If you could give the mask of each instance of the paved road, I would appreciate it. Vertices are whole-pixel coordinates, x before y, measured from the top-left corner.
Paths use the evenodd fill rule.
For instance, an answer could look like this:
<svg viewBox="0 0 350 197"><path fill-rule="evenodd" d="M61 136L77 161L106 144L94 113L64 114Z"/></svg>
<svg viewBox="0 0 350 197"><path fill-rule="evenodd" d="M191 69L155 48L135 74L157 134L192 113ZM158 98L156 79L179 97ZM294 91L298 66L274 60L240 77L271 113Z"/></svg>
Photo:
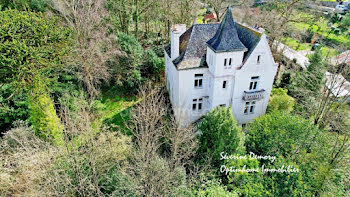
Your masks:
<svg viewBox="0 0 350 197"><path fill-rule="evenodd" d="M282 52L283 56L284 56L288 59L292 61L295 59L297 64L301 66L305 69L309 63L309 59L306 57L301 53L297 51L296 51L282 43L277 41L275 41L274 44L278 44L277 49L278 52Z"/></svg>

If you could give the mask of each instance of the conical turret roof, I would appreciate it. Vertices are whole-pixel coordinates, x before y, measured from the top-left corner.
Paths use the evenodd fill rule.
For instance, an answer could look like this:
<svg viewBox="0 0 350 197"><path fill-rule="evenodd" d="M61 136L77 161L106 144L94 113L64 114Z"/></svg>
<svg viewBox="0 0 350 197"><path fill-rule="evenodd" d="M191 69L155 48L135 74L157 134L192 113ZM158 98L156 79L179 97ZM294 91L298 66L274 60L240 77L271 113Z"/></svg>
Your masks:
<svg viewBox="0 0 350 197"><path fill-rule="evenodd" d="M216 52L220 52L241 51L246 51L247 49L244 45L240 40L237 32L236 25L236 24L233 18L231 9L229 6L224 17L214 37L207 41L207 45Z"/></svg>

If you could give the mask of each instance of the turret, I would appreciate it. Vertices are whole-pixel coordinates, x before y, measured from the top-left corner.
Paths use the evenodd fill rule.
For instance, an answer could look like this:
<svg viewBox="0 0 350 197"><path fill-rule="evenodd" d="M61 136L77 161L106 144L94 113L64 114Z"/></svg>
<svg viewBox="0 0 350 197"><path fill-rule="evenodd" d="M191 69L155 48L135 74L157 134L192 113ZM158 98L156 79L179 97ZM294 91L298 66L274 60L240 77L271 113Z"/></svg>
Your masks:
<svg viewBox="0 0 350 197"><path fill-rule="evenodd" d="M223 75L228 73L232 73L234 69L238 67L242 64L244 53L248 50L240 40L237 33L236 24L233 18L231 9L229 6L225 15L214 37L210 39L207 43L207 60L209 67L210 72L214 75Z"/></svg>

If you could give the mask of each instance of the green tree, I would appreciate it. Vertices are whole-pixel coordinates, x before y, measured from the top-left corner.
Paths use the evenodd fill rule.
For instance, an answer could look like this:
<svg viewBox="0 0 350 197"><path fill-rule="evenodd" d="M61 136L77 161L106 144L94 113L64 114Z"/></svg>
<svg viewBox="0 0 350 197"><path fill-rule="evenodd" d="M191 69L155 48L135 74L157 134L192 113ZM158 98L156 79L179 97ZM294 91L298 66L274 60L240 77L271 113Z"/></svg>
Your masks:
<svg viewBox="0 0 350 197"><path fill-rule="evenodd" d="M291 73L289 72L284 72L282 75L280 82L278 86L280 88L288 88L290 86L291 80Z"/></svg>
<svg viewBox="0 0 350 197"><path fill-rule="evenodd" d="M141 85L141 84L146 78L150 79L159 80L160 76L160 72L164 67L164 61L156 55L154 51L149 49L148 50L144 50L141 45L134 36L130 35L121 32L117 32L117 37L121 50L125 54L116 58L114 62L111 63L114 78L117 84L120 85L125 86L134 90Z"/></svg>
<svg viewBox="0 0 350 197"><path fill-rule="evenodd" d="M27 10L31 10L45 12L48 4L48 0L0 0L0 10L3 9L8 9Z"/></svg>
<svg viewBox="0 0 350 197"><path fill-rule="evenodd" d="M156 53L152 50L146 50L144 56L144 61L145 73L146 73L151 76L154 76L159 79L160 75L158 74L164 69L165 61L164 63L164 58L159 58Z"/></svg>
<svg viewBox="0 0 350 197"><path fill-rule="evenodd" d="M342 19L340 23L340 27L344 30L347 31L350 26L350 13L347 13Z"/></svg>
<svg viewBox="0 0 350 197"><path fill-rule="evenodd" d="M226 169L234 168L235 169L254 169L258 172L229 172L221 171L223 174L228 186L242 196L310 196L314 193L312 189L314 180L313 178L316 174L313 168L318 167L312 162L310 162L311 158L318 162L315 156L317 155L315 150L310 143L311 139L319 133L317 128L308 121L296 116L284 114L278 111L274 111L269 114L257 119L247 127L247 134L245 143L247 152L239 155L249 155L253 153L257 155L268 156L277 156L274 161L258 159L233 159L225 160L224 165ZM280 169L283 165L285 170L289 166L300 171L286 173L263 173L261 168L268 169ZM305 140L305 136L309 138ZM312 130L313 132L307 131Z"/></svg>
<svg viewBox="0 0 350 197"><path fill-rule="evenodd" d="M276 196L311 196L311 191L309 190L310 184L306 184L303 179L303 173L299 171L299 172L280 173L274 172L262 172L262 164L265 170L268 169L279 169L281 168L286 169L290 166L295 169L301 169L295 162L289 161L281 157L272 162L261 162L259 166L259 161L255 159L239 160L227 160L226 167L233 167L236 169L242 169L245 165L247 167L244 169L254 169L261 170L258 172L232 172L228 173L227 177L228 181L228 186L236 191L241 196L267 196L271 197Z"/></svg>
<svg viewBox="0 0 350 197"><path fill-rule="evenodd" d="M124 85L129 87L134 88L138 87L142 82L141 71L143 60L144 51L142 47L138 42L135 37L126 34L118 31L117 36L118 42L122 50L125 54L124 56L118 57L115 63L114 72L114 76L117 84Z"/></svg>
<svg viewBox="0 0 350 197"><path fill-rule="evenodd" d="M58 18L49 18L40 13L27 12L23 12L15 10L0 11L0 18L2 19L0 23L0 83L5 84L9 84L16 88L15 93L24 91L27 98L31 123L35 129L36 133L41 136L45 136L55 144L62 144L62 130L63 128L56 114L53 101L50 95L50 91L48 85L54 78L50 74L52 70L64 66L64 59L70 52L71 31L59 25Z"/></svg>
<svg viewBox="0 0 350 197"><path fill-rule="evenodd" d="M232 191L228 191L227 187L221 183L220 182L220 181L215 179L213 180L208 180L202 184L201 183L201 187L200 187L194 192L195 196L202 197L238 197L238 195L236 192Z"/></svg>
<svg viewBox="0 0 350 197"><path fill-rule="evenodd" d="M272 89L270 98L267 110L269 112L276 110L281 111L288 113L292 111L295 104L295 102L293 98L287 94L288 90L287 89L279 88L276 88Z"/></svg>
<svg viewBox="0 0 350 197"><path fill-rule="evenodd" d="M220 167L221 152L226 152L229 154L233 154L237 149L239 145L240 134L240 130L230 108L218 107L208 113L198 127L198 130L202 133L199 138L200 146L198 150L198 154L201 159L210 158L212 159L212 164L216 167Z"/></svg>
<svg viewBox="0 0 350 197"><path fill-rule="evenodd" d="M264 155L269 155L282 156L286 158L295 157L296 152L297 154L302 148L307 149L312 147L315 142L315 138L317 138L320 131L317 127L311 124L311 122L299 116L274 111L274 112L258 118L251 124L248 125L248 132L246 136L246 143L247 152L253 152L257 154Z"/></svg>
<svg viewBox="0 0 350 197"><path fill-rule="evenodd" d="M314 54L310 57L310 63L307 68L306 72L303 72L304 76L302 76L303 80L302 79L301 84L309 90L311 90L308 92L311 92L313 96L317 96L320 94L324 81L324 74L326 70L326 66L324 61L323 60L322 54L320 50L316 50Z"/></svg>
<svg viewBox="0 0 350 197"><path fill-rule="evenodd" d="M8 130L13 123L15 121L22 120L26 120L28 117L28 105L25 94L22 93L18 94L13 94L14 92L13 93L14 88L9 84L2 84L4 85L0 85L0 137L2 134L2 132ZM11 99L7 98L11 97Z"/></svg>
<svg viewBox="0 0 350 197"><path fill-rule="evenodd" d="M310 63L306 69L302 71L297 73L294 80L290 86L289 90L291 95L297 100L296 110L300 113L305 114L306 118L312 116L318 108L319 98L321 94L321 91L324 86L325 80L326 65L322 57L320 50L316 50L314 54L310 57Z"/></svg>
<svg viewBox="0 0 350 197"><path fill-rule="evenodd" d="M335 137L320 129L310 121L298 116L275 111L271 113L256 119L253 123L249 124L247 129L248 131L245 144L246 144L247 153L252 152L258 155L268 155L275 156L282 161L275 163L261 161L260 165L273 166L279 163L279 165L290 163L299 168L302 177L295 176L289 177L287 181L291 184L296 184L297 189L312 194L321 191L325 177L329 178L337 176L336 174L330 174L329 165L329 159L334 141ZM276 175L270 177L275 181L275 184L282 190L284 182L280 181L284 178ZM300 187L300 180L304 183L306 187Z"/></svg>

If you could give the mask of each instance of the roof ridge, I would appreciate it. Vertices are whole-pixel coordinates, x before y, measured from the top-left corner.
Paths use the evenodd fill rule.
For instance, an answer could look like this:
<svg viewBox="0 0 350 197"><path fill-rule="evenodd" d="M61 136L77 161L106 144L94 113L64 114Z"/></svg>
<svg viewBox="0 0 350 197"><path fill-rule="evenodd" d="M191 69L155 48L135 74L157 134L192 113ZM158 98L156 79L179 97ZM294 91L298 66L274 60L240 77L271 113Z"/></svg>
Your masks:
<svg viewBox="0 0 350 197"><path fill-rule="evenodd" d="M257 34L263 35L264 33L260 31L259 30L252 27L247 24L238 22L235 23L243 27L244 28L246 28L254 32L255 33L259 33Z"/></svg>
<svg viewBox="0 0 350 197"><path fill-rule="evenodd" d="M197 26L202 25L217 25L221 24L218 22L216 23L202 23L198 24L200 23L193 24L193 26L195 25L199 25Z"/></svg>

